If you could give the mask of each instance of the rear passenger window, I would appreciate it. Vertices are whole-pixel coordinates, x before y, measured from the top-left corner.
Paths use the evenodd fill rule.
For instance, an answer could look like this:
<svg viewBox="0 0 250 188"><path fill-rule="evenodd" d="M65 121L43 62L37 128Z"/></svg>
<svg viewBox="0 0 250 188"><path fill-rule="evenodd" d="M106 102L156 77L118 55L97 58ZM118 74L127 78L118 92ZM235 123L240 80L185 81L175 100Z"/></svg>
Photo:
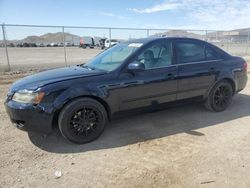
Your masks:
<svg viewBox="0 0 250 188"><path fill-rule="evenodd" d="M217 52L210 48L211 47L206 46L206 50L205 51L206 55L206 59L209 60L218 60L220 58Z"/></svg>
<svg viewBox="0 0 250 188"><path fill-rule="evenodd" d="M180 41L176 43L177 59L178 63L187 63L192 62L203 61L206 59L205 54L205 49L203 45L200 45L196 43L188 42L182 42Z"/></svg>

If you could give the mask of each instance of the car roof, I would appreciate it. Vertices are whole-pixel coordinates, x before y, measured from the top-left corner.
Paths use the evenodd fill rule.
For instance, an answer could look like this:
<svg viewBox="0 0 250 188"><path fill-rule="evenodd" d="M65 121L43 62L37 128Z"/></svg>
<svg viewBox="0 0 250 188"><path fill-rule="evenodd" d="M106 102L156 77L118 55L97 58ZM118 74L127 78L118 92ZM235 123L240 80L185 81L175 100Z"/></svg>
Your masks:
<svg viewBox="0 0 250 188"><path fill-rule="evenodd" d="M158 39L158 41L166 39L170 39L174 40L176 39L181 40L179 39L188 41L198 42L202 44L206 44L215 50L224 57L231 57L231 55L226 52L213 44L212 44L200 39L185 37L150 37L146 38L134 39L123 42L121 43L142 43L144 45L153 41L157 41Z"/></svg>
<svg viewBox="0 0 250 188"><path fill-rule="evenodd" d="M144 44L154 41L168 39L179 39L190 40L197 41L206 42L204 41L199 39L186 37L149 37L147 38L131 39L124 42L125 43L140 43Z"/></svg>

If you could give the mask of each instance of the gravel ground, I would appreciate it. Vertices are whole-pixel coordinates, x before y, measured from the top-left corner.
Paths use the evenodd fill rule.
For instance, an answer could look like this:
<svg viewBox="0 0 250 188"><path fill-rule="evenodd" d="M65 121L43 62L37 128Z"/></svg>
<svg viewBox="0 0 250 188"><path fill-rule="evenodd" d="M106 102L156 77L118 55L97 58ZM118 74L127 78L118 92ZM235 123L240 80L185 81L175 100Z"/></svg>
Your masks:
<svg viewBox="0 0 250 188"><path fill-rule="evenodd" d="M46 136L33 133L27 133L14 128L8 118L3 105L11 81L21 76L10 75L10 81L0 83L0 141L1 145L0 166L0 187L53 187L57 186L64 187L250 187L250 84L239 94L235 96L229 109L220 113L207 112L201 104L190 104L152 113L148 113L115 120L108 126L102 136L94 142L84 145L74 145L63 139L57 130ZM59 175L61 174L60 178L55 176L56 170Z"/></svg>
<svg viewBox="0 0 250 188"><path fill-rule="evenodd" d="M38 47L36 48L8 48L8 52L11 69L13 71L26 71L32 69L46 69L65 66L64 52L63 47ZM67 65L72 65L84 63L88 61L88 60L102 51L101 49L84 49L77 47L67 47L66 50L67 61ZM0 72L6 69L7 63L5 52L5 48L0 48Z"/></svg>

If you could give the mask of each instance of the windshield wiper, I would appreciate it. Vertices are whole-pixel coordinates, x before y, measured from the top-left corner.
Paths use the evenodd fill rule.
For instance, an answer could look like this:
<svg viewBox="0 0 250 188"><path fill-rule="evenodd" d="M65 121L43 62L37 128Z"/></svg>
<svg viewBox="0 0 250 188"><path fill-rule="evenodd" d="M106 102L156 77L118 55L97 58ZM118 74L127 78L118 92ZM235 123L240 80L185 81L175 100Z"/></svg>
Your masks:
<svg viewBox="0 0 250 188"><path fill-rule="evenodd" d="M86 68L89 70L95 70L95 68L94 67L90 67L86 65L81 65L81 67Z"/></svg>
<svg viewBox="0 0 250 188"><path fill-rule="evenodd" d="M91 67L83 64L79 66L83 67L81 68L85 68L89 70L95 70L105 72L107 72L107 70L94 67Z"/></svg>

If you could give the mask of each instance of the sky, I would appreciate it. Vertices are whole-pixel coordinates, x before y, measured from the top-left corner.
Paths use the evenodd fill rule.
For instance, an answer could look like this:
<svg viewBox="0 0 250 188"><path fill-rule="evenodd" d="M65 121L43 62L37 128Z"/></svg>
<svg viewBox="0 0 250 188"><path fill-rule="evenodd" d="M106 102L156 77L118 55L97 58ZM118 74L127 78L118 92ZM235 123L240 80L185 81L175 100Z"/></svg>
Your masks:
<svg viewBox="0 0 250 188"><path fill-rule="evenodd" d="M250 27L250 0L164 0L0 0L0 23L13 24L59 25L80 26L126 27L141 28L149 28L190 29L223 30L227 30ZM109 33L100 31L106 37ZM14 33L14 29L10 29L9 33Z"/></svg>

